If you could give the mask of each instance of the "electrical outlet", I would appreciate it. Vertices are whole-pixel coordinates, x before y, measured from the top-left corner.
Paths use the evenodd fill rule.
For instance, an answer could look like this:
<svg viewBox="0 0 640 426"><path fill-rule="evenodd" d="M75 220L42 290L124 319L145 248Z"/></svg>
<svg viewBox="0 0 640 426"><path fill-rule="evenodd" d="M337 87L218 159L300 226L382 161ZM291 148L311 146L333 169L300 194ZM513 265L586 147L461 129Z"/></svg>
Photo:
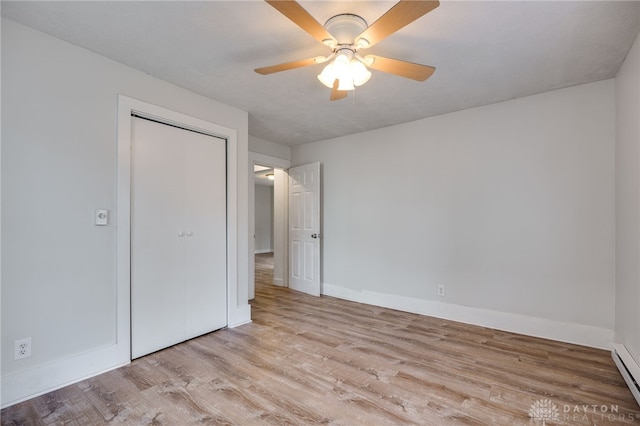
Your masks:
<svg viewBox="0 0 640 426"><path fill-rule="evenodd" d="M441 284L440 283L437 287L437 292L438 296L443 297L445 297L445 286Z"/></svg>
<svg viewBox="0 0 640 426"><path fill-rule="evenodd" d="M23 338L25 339L16 340L14 344L15 350L14 359L17 360L29 357L31 356L31 338Z"/></svg>

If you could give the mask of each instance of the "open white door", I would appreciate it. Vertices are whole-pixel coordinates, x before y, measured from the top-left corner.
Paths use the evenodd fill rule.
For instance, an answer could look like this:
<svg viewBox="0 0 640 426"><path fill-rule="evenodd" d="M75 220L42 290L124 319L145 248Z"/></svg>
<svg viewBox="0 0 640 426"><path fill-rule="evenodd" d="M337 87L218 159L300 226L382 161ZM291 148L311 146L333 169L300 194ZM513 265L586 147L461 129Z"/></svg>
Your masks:
<svg viewBox="0 0 640 426"><path fill-rule="evenodd" d="M290 254L289 285L291 289L317 296L320 295L320 178L320 163L313 163L289 169L289 240Z"/></svg>

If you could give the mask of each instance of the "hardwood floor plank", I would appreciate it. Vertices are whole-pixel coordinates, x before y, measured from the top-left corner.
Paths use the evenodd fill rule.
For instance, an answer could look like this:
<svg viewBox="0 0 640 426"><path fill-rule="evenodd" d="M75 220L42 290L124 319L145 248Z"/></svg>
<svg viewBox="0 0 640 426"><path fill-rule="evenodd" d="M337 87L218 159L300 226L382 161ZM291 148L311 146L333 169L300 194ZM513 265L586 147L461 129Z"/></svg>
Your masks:
<svg viewBox="0 0 640 426"><path fill-rule="evenodd" d="M547 400L556 405L559 415L546 425L640 425L640 410L607 351L531 337L327 297L317 298L272 285L273 265L270 255L256 256L256 298L252 302L253 322L236 328L211 333L136 360L129 365L2 410L2 425L275 425L329 424L334 425L541 425L529 416L529 410L536 401ZM603 416L594 407L616 408L616 416Z"/></svg>

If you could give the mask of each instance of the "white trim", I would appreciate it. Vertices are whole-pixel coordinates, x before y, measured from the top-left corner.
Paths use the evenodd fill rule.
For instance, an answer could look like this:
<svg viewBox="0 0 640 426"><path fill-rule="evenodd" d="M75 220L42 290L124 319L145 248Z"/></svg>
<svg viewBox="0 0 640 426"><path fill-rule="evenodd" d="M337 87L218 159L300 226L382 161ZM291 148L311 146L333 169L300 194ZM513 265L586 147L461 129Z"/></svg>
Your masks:
<svg viewBox="0 0 640 426"><path fill-rule="evenodd" d="M116 201L116 214L113 220L116 231L116 319L117 323L116 336L117 359L121 362L130 362L131 358L130 347L130 230L130 192L131 170L131 113L133 106L128 102L129 98L118 96L117 124Z"/></svg>
<svg viewBox="0 0 640 426"><path fill-rule="evenodd" d="M402 296L368 291L360 291L330 284L322 283L322 294L343 299L424 315L511 332L597 348L604 349L611 349L613 338L613 330L604 328L581 324L571 323L524 315L470 307Z"/></svg>
<svg viewBox="0 0 640 426"><path fill-rule="evenodd" d="M250 321L250 306L245 302L241 303L238 299L238 180L238 139L236 130L125 96L118 95L118 157L117 174L118 178L117 191L117 290L118 296L117 311L118 324L117 335L118 354L122 361L130 359L130 276L130 219L131 117L132 113L182 127L196 130L226 139L227 143L227 309L227 326L233 327Z"/></svg>
<svg viewBox="0 0 640 426"><path fill-rule="evenodd" d="M640 405L640 391L635 383L640 383L640 366L623 344L613 343L612 357L631 392L639 405Z"/></svg>
<svg viewBox="0 0 640 426"><path fill-rule="evenodd" d="M227 248L228 252L227 263L227 327L234 327L251 322L251 307L247 301L239 299L238 266L238 235L240 231L238 220L239 189L238 184L238 138L236 130L205 121L118 94L117 129L117 152L116 213L113 218L116 234L116 340L113 344L70 357L2 376L2 408L6 407L130 363L130 225L131 113L134 112L142 116L221 137L227 140Z"/></svg>
<svg viewBox="0 0 640 426"><path fill-rule="evenodd" d="M283 286L287 286L286 277L288 274L288 240L287 236L288 226L288 213L286 206L288 202L286 198L287 189L279 188L286 183L276 174L276 179L274 186L274 233L273 238L274 246L272 251L274 251L274 270L283 270L283 279L274 275L273 285ZM255 232L255 178L254 165L257 164L283 170L288 170L291 165L291 161L267 155L249 151L248 156L248 169L249 177L248 181L249 239L248 243L249 253L249 258L248 262L249 268L249 300L253 299L255 295L255 260L253 254L261 252L254 249L255 242L254 238ZM277 247L276 241L281 237L284 242L284 250L280 253L276 253Z"/></svg>
<svg viewBox="0 0 640 426"><path fill-rule="evenodd" d="M288 237L289 224L288 203L288 169L274 168L274 237L273 241L274 255L274 263L273 284L285 287L288 287L289 254Z"/></svg>
<svg viewBox="0 0 640 426"><path fill-rule="evenodd" d="M615 351L625 364L626 367L638 383L640 383L640 366L636 360L633 357L624 344L617 343L613 343L613 350Z"/></svg>
<svg viewBox="0 0 640 426"><path fill-rule="evenodd" d="M290 168L291 164L291 161L254 152L249 151L249 161L261 165L286 169Z"/></svg>
<svg viewBox="0 0 640 426"><path fill-rule="evenodd" d="M273 249L264 249L262 250L256 250L255 249L254 254L264 254L273 252Z"/></svg>
<svg viewBox="0 0 640 426"><path fill-rule="evenodd" d="M114 362L118 357L118 349L116 344L105 347L28 369L8 374L2 377L2 409L7 407L83 380L130 363L129 359L123 363Z"/></svg>

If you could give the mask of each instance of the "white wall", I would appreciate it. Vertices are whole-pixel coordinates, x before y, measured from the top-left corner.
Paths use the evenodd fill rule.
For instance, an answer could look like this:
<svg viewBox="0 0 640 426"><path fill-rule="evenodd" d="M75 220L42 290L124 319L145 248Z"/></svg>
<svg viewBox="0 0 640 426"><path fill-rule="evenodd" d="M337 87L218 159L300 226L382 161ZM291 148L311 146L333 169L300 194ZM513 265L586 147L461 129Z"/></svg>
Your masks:
<svg viewBox="0 0 640 426"><path fill-rule="evenodd" d="M360 134L292 147L292 166L320 160L323 166L323 293L527 333L604 347L612 340L614 321L614 80L608 80L440 116ZM446 285L446 298L436 295L437 284Z"/></svg>
<svg viewBox="0 0 640 426"><path fill-rule="evenodd" d="M615 323L616 341L624 344L636 363L640 365L640 36L634 44L616 77L616 296L615 305L616 319Z"/></svg>
<svg viewBox="0 0 640 426"><path fill-rule="evenodd" d="M249 321L247 273L248 209L247 205L248 117L246 113L169 84L85 50L7 20L2 20L2 366L3 406L21 396L29 396L116 366L108 350L116 343L116 216L108 227L93 226L93 209L104 208L116 212L116 163L117 95L122 94L237 130L238 156L234 167L237 171L238 229L237 305L232 313L235 322ZM32 337L33 356L19 361L13 361L13 341L25 337Z"/></svg>
<svg viewBox="0 0 640 426"><path fill-rule="evenodd" d="M253 135L249 135L249 151L260 154L278 158L285 160L291 160L291 147L283 145L257 137Z"/></svg>
<svg viewBox="0 0 640 426"><path fill-rule="evenodd" d="M273 198L273 186L255 184L255 253L265 253L273 251L273 211L274 207Z"/></svg>

